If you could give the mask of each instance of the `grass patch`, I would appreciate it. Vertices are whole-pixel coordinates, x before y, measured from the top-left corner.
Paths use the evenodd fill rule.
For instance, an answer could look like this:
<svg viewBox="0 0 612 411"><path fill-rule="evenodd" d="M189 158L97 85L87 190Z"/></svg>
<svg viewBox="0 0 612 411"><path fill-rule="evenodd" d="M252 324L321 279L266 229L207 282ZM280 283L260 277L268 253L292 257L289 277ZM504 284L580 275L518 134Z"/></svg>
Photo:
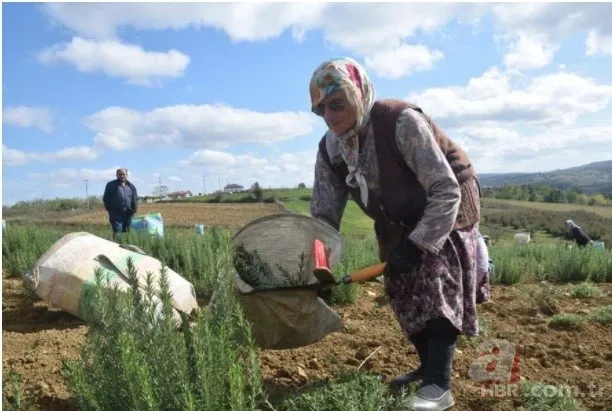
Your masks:
<svg viewBox="0 0 612 411"><path fill-rule="evenodd" d="M344 235L350 236L354 235L363 236L368 236L373 234L373 230L374 224L372 219L363 212L355 202L349 199L345 208L339 231ZM305 201L297 197L295 198L291 198L284 202L285 207L292 212L295 213L310 216L310 201Z"/></svg>
<svg viewBox="0 0 612 411"><path fill-rule="evenodd" d="M601 324L612 324L612 305L607 305L609 306L600 307L592 311L588 317L589 321Z"/></svg>
<svg viewBox="0 0 612 411"><path fill-rule="evenodd" d="M565 387L551 386L538 382L529 381L521 382L520 389L520 393L522 404L525 410L540 411L580 411L581 407L579 402L573 398L570 386Z"/></svg>
<svg viewBox="0 0 612 411"><path fill-rule="evenodd" d="M519 290L527 295L529 303L526 314L530 315L534 315L540 312L549 316L559 313L559 307L557 301L561 294L561 290L549 284L544 284L540 283L535 285L526 285Z"/></svg>
<svg viewBox="0 0 612 411"><path fill-rule="evenodd" d="M286 399L281 404L278 411L317 411L321 410L332 411L375 411L407 409L411 397L407 394L400 397L392 397L387 394L387 387L378 377L358 372L343 375L335 381L314 384L308 387L295 397Z"/></svg>
<svg viewBox="0 0 612 411"><path fill-rule="evenodd" d="M12 224L3 234L2 243L2 267L7 273L9 277L16 277L23 276L43 253L47 251L52 245L64 235L61 229L41 229L39 226L30 224L26 225Z"/></svg>
<svg viewBox="0 0 612 411"><path fill-rule="evenodd" d="M20 201L10 206L2 206L2 217L9 220L15 218L27 218L30 220L44 220L86 213L92 210L103 208L102 196L90 196L88 205L87 199L81 198L66 198L44 199L38 199L26 201Z"/></svg>
<svg viewBox="0 0 612 411"><path fill-rule="evenodd" d="M355 271L377 263L378 263L378 247L376 242L373 237L362 240L349 236L346 240L346 248L341 260L333 269L334 277L339 280L346 275L348 275ZM348 304L354 302L358 294L358 284L340 284L332 287L331 304Z"/></svg>
<svg viewBox="0 0 612 411"><path fill-rule="evenodd" d="M580 282L584 281L601 282L612 282L612 251L599 252L590 247L582 248L575 247L567 248L562 242L553 244L515 244L490 247L490 254L496 267L490 282L508 285L512 285L525 281L548 281L554 283Z"/></svg>
<svg viewBox="0 0 612 411"><path fill-rule="evenodd" d="M21 375L10 368L7 375L5 374L8 380L3 382L2 403L2 409L13 411L25 411L36 410L35 399L31 393L25 394L22 389L21 382Z"/></svg>
<svg viewBox="0 0 612 411"><path fill-rule="evenodd" d="M475 347L481 343L487 338L491 335L492 327L491 321L481 316L478 319L479 331L479 335L473 336L459 335L457 342L458 348L463 348L467 346Z"/></svg>
<svg viewBox="0 0 612 411"><path fill-rule="evenodd" d="M570 296L571 298L582 299L588 299L595 298L599 295L599 291L596 285L592 283L588 282L578 284L571 286Z"/></svg>
<svg viewBox="0 0 612 411"><path fill-rule="evenodd" d="M232 261L229 249L229 243L230 235L229 231L212 228L201 235L183 230L165 230L164 238L131 232L121 237L120 242L136 245L148 254L158 259L193 284L199 298L209 299L222 274L228 271Z"/></svg>
<svg viewBox="0 0 612 411"><path fill-rule="evenodd" d="M567 331L577 330L581 329L585 322L584 318L578 315L569 313L561 313L555 315L550 319L549 326L551 328L559 330L569 330Z"/></svg>

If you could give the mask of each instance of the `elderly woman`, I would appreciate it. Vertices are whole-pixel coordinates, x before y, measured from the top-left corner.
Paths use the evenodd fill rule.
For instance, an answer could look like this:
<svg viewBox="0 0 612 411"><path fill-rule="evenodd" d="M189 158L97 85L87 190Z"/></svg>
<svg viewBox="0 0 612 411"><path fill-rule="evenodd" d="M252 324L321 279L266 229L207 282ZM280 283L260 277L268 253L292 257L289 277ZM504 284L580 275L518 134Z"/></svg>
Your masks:
<svg viewBox="0 0 612 411"><path fill-rule="evenodd" d="M393 379L389 385L396 391L413 381L422 380L413 405L414 410L438 410L450 408L454 403L451 393L451 368L458 334L476 335L478 331L476 312L476 273L475 260L480 212L478 188L473 167L466 153L445 135L419 107L399 100L376 101L374 87L364 69L351 58L337 58L323 63L314 72L310 85L312 111L325 120L328 130L319 143L311 208L311 215L339 228L349 194L365 213L373 219L381 261L387 261L385 272L385 289L390 299L390 304L405 335L415 345L421 364L416 370Z"/></svg>

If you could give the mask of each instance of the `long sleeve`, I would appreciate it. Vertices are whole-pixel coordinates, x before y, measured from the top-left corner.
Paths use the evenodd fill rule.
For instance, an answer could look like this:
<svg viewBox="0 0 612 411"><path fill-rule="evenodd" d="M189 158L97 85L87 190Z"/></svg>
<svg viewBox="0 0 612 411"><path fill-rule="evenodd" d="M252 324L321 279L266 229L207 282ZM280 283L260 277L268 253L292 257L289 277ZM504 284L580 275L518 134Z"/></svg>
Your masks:
<svg viewBox="0 0 612 411"><path fill-rule="evenodd" d="M110 209L110 195L111 197L110 189L110 185L108 182L107 185L106 184L105 189L103 197L103 201L105 209L108 210Z"/></svg>
<svg viewBox="0 0 612 411"><path fill-rule="evenodd" d="M132 208L135 214L137 212L138 204L138 198L137 191L136 187L132 184L132 188L131 186L133 192L132 195Z"/></svg>
<svg viewBox="0 0 612 411"><path fill-rule="evenodd" d="M315 166L315 180L313 186L313 192L311 201L310 212L312 217L319 219L331 225L339 231L340 225L343 214L348 198L348 189L344 180L339 176L335 174L329 164L323 158L319 151Z"/></svg>
<svg viewBox="0 0 612 411"><path fill-rule="evenodd" d="M396 128L396 140L399 148L407 164L415 174L417 179L425 190L427 197L427 204L422 217L409 237L416 244L436 255L442 247L453 227L459 210L461 195L459 184L449 164L437 143L434 135L429 125L422 115L413 109L406 109L399 117Z"/></svg>

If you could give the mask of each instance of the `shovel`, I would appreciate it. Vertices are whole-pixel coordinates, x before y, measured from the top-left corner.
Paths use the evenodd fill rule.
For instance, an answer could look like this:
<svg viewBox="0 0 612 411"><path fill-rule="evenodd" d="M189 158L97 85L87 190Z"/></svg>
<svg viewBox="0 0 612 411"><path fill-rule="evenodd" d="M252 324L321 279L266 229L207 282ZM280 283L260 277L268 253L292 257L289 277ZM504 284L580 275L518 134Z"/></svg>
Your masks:
<svg viewBox="0 0 612 411"><path fill-rule="evenodd" d="M311 284L280 287L260 288L250 291L245 294L250 294L275 291L315 290L326 289L339 284L348 284L366 281L377 277L383 273L387 263L386 262L380 263L361 269L343 277L340 281L336 281L329 267L329 255L324 243L317 239L313 242L313 252L314 264L313 273L319 282Z"/></svg>

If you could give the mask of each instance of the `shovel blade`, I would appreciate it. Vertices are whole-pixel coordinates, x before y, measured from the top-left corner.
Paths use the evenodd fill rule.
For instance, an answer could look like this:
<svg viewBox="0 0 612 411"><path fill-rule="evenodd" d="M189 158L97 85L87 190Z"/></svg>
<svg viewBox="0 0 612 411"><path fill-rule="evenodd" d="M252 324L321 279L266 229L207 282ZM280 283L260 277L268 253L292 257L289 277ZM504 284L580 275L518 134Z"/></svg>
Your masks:
<svg viewBox="0 0 612 411"><path fill-rule="evenodd" d="M321 284L335 284L335 279L330 269L329 256L330 251L321 240L315 239L313 243L313 274Z"/></svg>

